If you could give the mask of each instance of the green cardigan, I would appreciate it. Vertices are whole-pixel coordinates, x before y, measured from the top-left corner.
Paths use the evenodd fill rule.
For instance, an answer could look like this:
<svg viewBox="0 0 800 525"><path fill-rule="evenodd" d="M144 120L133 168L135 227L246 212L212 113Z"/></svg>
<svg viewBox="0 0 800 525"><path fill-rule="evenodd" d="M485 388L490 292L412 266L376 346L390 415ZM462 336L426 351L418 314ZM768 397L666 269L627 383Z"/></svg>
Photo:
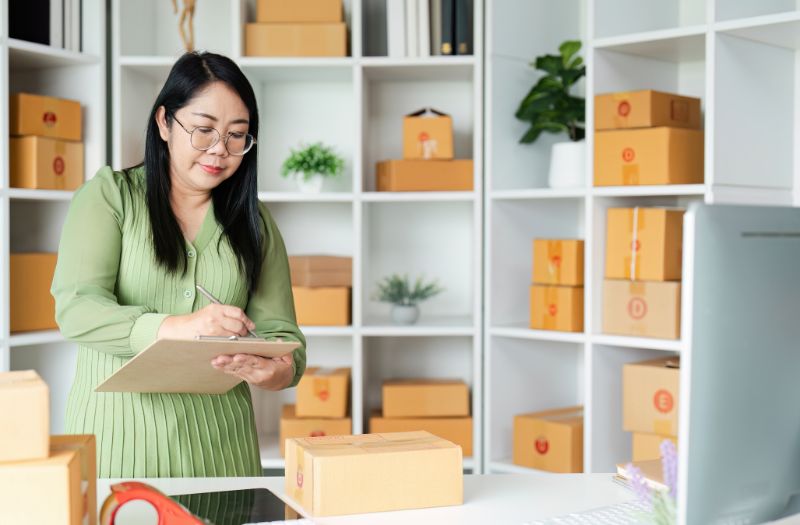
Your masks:
<svg viewBox="0 0 800 525"><path fill-rule="evenodd" d="M67 402L66 432L96 434L98 450L98 477L121 477L253 476L262 474L250 389L244 381L225 395L177 394L95 393L93 388L156 339L160 324L168 315L193 313L209 303L194 287L199 283L224 303L241 307L254 322L258 335L300 342L302 346L294 352L294 387L306 368L305 340L296 322L286 250L277 226L263 204L259 207L266 237L264 259L257 291L248 300L247 285L230 245L221 236L222 230L215 218L212 204L193 244L186 241L188 268L186 272L169 273L155 261L145 196L146 180L143 167L117 173L106 167L77 191L71 203L61 237L57 265L51 291L56 301L56 319L64 337L79 344L75 377Z"/></svg>

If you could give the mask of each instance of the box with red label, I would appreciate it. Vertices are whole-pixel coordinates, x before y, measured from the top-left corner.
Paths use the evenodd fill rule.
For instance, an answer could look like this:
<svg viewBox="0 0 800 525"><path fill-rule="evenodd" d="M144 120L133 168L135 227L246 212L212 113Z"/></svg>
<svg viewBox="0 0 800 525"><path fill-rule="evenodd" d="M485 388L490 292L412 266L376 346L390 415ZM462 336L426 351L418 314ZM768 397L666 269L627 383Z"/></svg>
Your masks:
<svg viewBox="0 0 800 525"><path fill-rule="evenodd" d="M533 283L538 284L560 285L565 286L583 286L584 280L584 241L567 239L535 239L533 245Z"/></svg>
<svg viewBox="0 0 800 525"><path fill-rule="evenodd" d="M352 423L351 418L347 417L343 418L301 418L296 415L295 405L284 405L282 409L282 414L280 420L279 439L280 453L283 458L285 454L285 441L289 438L346 435L352 434Z"/></svg>
<svg viewBox="0 0 800 525"><path fill-rule="evenodd" d="M324 326L346 326L351 324L351 287L314 287L292 286L297 321L299 325Z"/></svg>
<svg viewBox="0 0 800 525"><path fill-rule="evenodd" d="M0 462L32 460L47 458L49 451L49 426L50 414L49 387L34 370L0 372L0 445Z"/></svg>
<svg viewBox="0 0 800 525"><path fill-rule="evenodd" d="M297 386L297 394L295 411L298 417L311 417L342 418L347 416L349 399L350 368L326 368L312 367L307 369Z"/></svg>
<svg viewBox="0 0 800 525"><path fill-rule="evenodd" d="M10 96L9 133L13 136L33 136L46 137L71 141L80 141L82 128L81 106L78 101L57 98L25 93L15 93Z"/></svg>
<svg viewBox="0 0 800 525"><path fill-rule="evenodd" d="M667 440L677 446L677 439L674 437L653 434L634 432L632 435L632 461L636 462L640 461L655 460L662 459L661 449L662 443Z"/></svg>
<svg viewBox="0 0 800 525"><path fill-rule="evenodd" d="M530 288L530 327L534 329L573 332L583 332L584 295L584 287L533 285Z"/></svg>
<svg viewBox="0 0 800 525"><path fill-rule="evenodd" d="M19 332L54 329L58 328L55 318L55 302L50 290L57 261L57 253L10 253L10 328L12 332Z"/></svg>
<svg viewBox="0 0 800 525"><path fill-rule="evenodd" d="M12 137L9 144L10 162L10 186L17 188L63 190L74 190L81 186L84 180L84 147L82 143L39 137L29 136L27 137Z"/></svg>
<svg viewBox="0 0 800 525"><path fill-rule="evenodd" d="M385 381L382 387L383 416L387 418L426 417L466 417L470 415L469 386L461 380L437 379L396 379Z"/></svg>
<svg viewBox="0 0 800 525"><path fill-rule="evenodd" d="M474 169L473 159L456 159L454 160L390 160L378 162L376 166L376 191L473 191Z"/></svg>
<svg viewBox="0 0 800 525"><path fill-rule="evenodd" d="M661 208L609 208L607 213L605 275L609 279L627 279L649 281L661 281L680 280L682 273L682 239L684 210Z"/></svg>
<svg viewBox="0 0 800 525"><path fill-rule="evenodd" d="M701 129L701 102L699 98L689 97L651 90L641 90L635 91L601 94L595 96L595 130L623 129L628 128L646 128L664 126L695 129Z"/></svg>
<svg viewBox="0 0 800 525"><path fill-rule="evenodd" d="M599 131L595 133L594 170L594 186L693 184L702 184L704 180L704 139L703 132L698 130L664 127L615 131Z"/></svg>
<svg viewBox="0 0 800 525"><path fill-rule="evenodd" d="M373 413L369 421L369 433L375 433L425 431L461 446L464 457L469 457L473 455L473 421L471 417L452 417L384 418L379 411Z"/></svg>
<svg viewBox="0 0 800 525"><path fill-rule="evenodd" d="M449 115L432 108L424 108L404 116L403 124L403 159L454 159L453 140L453 128L452 119Z"/></svg>
<svg viewBox="0 0 800 525"><path fill-rule="evenodd" d="M623 429L627 431L676 437L678 433L680 358L675 356L641 362L624 364L623 369Z"/></svg>
<svg viewBox="0 0 800 525"><path fill-rule="evenodd" d="M289 256L289 262L292 286L315 287L352 287L352 257L313 255L305 256Z"/></svg>
<svg viewBox="0 0 800 525"><path fill-rule="evenodd" d="M347 55L347 28L345 23L248 23L245 27L245 56L296 57L343 57Z"/></svg>
<svg viewBox="0 0 800 525"><path fill-rule="evenodd" d="M681 282L655 282L612 280L605 280L603 288L603 333L669 339L680 339Z"/></svg>
<svg viewBox="0 0 800 525"><path fill-rule="evenodd" d="M342 0L258 0L256 7L256 21L269 23L328 22L343 22L343 15Z"/></svg>
<svg viewBox="0 0 800 525"><path fill-rule="evenodd" d="M514 417L513 430L513 463L520 466L561 473L583 473L583 407L576 406L561 409L518 415Z"/></svg>

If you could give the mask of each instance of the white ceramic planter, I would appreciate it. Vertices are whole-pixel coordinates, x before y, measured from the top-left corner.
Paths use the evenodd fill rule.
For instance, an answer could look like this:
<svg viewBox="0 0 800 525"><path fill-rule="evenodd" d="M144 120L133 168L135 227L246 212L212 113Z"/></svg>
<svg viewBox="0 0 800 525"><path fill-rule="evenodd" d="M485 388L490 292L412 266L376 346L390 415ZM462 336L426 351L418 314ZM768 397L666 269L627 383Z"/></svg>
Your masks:
<svg viewBox="0 0 800 525"><path fill-rule="evenodd" d="M323 176L319 174L313 174L310 178L306 179L300 171L295 174L295 180L298 186L299 191L303 193L320 193L321 191L324 180Z"/></svg>
<svg viewBox="0 0 800 525"><path fill-rule="evenodd" d="M585 170L586 148L585 141L574 142L569 141L557 143L552 146L551 153L549 177L549 186L552 188L570 188L583 187L585 184Z"/></svg>
<svg viewBox="0 0 800 525"><path fill-rule="evenodd" d="M392 320L395 324L406 325L414 324L418 320L420 311L418 305L405 305L393 304L391 310L391 316Z"/></svg>

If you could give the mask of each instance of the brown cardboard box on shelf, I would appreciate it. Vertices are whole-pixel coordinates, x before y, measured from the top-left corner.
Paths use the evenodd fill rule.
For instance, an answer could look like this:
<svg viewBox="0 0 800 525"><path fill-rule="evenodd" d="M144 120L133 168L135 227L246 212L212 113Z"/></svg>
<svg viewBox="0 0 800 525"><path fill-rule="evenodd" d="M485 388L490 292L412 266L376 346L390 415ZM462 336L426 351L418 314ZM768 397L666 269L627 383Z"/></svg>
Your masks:
<svg viewBox="0 0 800 525"><path fill-rule="evenodd" d="M62 436L51 436L49 455L46 459L6 463L0 463L0 506L3 523L32 524L97 525L96 478L96 450L94 435L68 435Z"/></svg>
<svg viewBox="0 0 800 525"><path fill-rule="evenodd" d="M459 446L425 432L375 434L289 439L286 445L286 463L285 492L313 516L326 516L457 505L463 503L463 471L462 452Z"/></svg>
<svg viewBox="0 0 800 525"><path fill-rule="evenodd" d="M0 462L21 461L47 458L49 453L49 388L34 370L0 372L0 446Z"/></svg>
<svg viewBox="0 0 800 525"><path fill-rule="evenodd" d="M376 191L473 191L473 159L457 159L455 160L389 160L378 162L376 166Z"/></svg>
<svg viewBox="0 0 800 525"><path fill-rule="evenodd" d="M583 332L584 287L533 285L530 288L530 327L534 329L573 332Z"/></svg>
<svg viewBox="0 0 800 525"><path fill-rule="evenodd" d="M676 281L666 282L656 282L613 280L605 280L603 287L603 333L609 334L671 339L680 339L681 283Z"/></svg>
<svg viewBox="0 0 800 525"><path fill-rule="evenodd" d="M661 208L609 208L607 214L605 275L606 279L628 279L648 281L661 281L680 280L682 273L682 239L684 210Z"/></svg>
<svg viewBox="0 0 800 525"><path fill-rule="evenodd" d="M314 255L307 255L305 256L290 256L289 261L292 285L308 287L352 287L352 257Z"/></svg>
<svg viewBox="0 0 800 525"><path fill-rule="evenodd" d="M701 129L701 102L699 98L689 97L651 90L634 91L600 94L595 96L595 130L623 129L628 128L646 128L664 126L695 129Z"/></svg>
<svg viewBox="0 0 800 525"><path fill-rule="evenodd" d="M55 302L50 292L50 287L52 282L57 260L57 253L11 253L10 260L10 326L11 332L18 332L54 329L58 328L55 319Z"/></svg>
<svg viewBox="0 0 800 525"><path fill-rule="evenodd" d="M299 325L314 326L346 326L351 324L350 298L351 289L347 287L310 287L292 286L297 319Z"/></svg>
<svg viewBox="0 0 800 525"><path fill-rule="evenodd" d="M245 56L292 57L343 57L347 55L347 29L345 23L247 23L245 29Z"/></svg>
<svg viewBox="0 0 800 525"><path fill-rule="evenodd" d="M282 409L282 414L280 419L279 442L281 458L285 456L285 440L289 438L326 436L347 435L352 435L352 423L351 418L347 417L341 418L301 418L296 415L295 405L284 405Z"/></svg>
<svg viewBox="0 0 800 525"><path fill-rule="evenodd" d="M560 285L565 286L583 286L584 280L584 241L571 239L535 239L533 243L533 283L538 284Z"/></svg>
<svg viewBox="0 0 800 525"><path fill-rule="evenodd" d="M668 440L677 446L677 440L675 437L644 433L634 432L632 435L632 461L636 462L641 461L656 460L661 458L661 452L660 448L663 441Z"/></svg>
<svg viewBox="0 0 800 525"><path fill-rule="evenodd" d="M383 413L384 418L425 417L465 417L470 415L469 386L461 380L431 379L397 379L384 381L382 389Z"/></svg>
<svg viewBox="0 0 800 525"><path fill-rule="evenodd" d="M425 431L460 446L464 457L471 457L473 453L473 421L471 417L458 417L436 418L432 417L418 418L384 418L379 410L371 415L369 422L369 433L405 432L414 431Z"/></svg>
<svg viewBox="0 0 800 525"><path fill-rule="evenodd" d="M678 432L680 360L679 356L663 358L635 363L628 363L623 366L623 429L630 432L648 433L676 437Z"/></svg>
<svg viewBox="0 0 800 525"><path fill-rule="evenodd" d="M342 0L258 0L256 7L256 22L269 23L283 23L314 22L318 23L327 22L342 22L343 13Z"/></svg>
<svg viewBox="0 0 800 525"><path fill-rule="evenodd" d="M446 160L454 159L452 117L433 108L423 108L405 116L403 122L403 159Z"/></svg>
<svg viewBox="0 0 800 525"><path fill-rule="evenodd" d="M307 369L298 384L295 410L298 417L315 417L342 418L347 416L349 399L350 368L328 368L312 367Z"/></svg>
<svg viewBox="0 0 800 525"><path fill-rule="evenodd" d="M84 180L84 147L82 143L34 136L11 137L9 146L10 154L10 186L17 188L62 190L74 190L81 186Z"/></svg>
<svg viewBox="0 0 800 525"><path fill-rule="evenodd" d="M513 463L520 466L561 473L583 473L583 407L576 406L561 409L518 415L514 417L513 430Z"/></svg>
<svg viewBox="0 0 800 525"><path fill-rule="evenodd" d="M75 141L80 141L82 136L82 127L81 104L77 101L50 97L27 93L15 93L10 96L9 133L13 136L36 136Z"/></svg>
<svg viewBox="0 0 800 525"><path fill-rule="evenodd" d="M704 180L704 153L703 132L698 130L664 127L613 131L599 131L595 133L594 170L594 186L693 184L702 184Z"/></svg>

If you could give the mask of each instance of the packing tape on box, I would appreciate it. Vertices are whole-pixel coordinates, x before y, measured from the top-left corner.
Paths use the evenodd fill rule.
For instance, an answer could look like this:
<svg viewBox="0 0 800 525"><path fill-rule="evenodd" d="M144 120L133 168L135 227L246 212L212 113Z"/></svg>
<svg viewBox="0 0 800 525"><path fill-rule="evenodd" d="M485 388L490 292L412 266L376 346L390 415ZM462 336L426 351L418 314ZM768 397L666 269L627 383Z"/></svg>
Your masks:
<svg viewBox="0 0 800 525"><path fill-rule="evenodd" d="M672 428L672 421L665 419L658 419L653 421L653 429L655 434L671 436L675 435Z"/></svg>
<svg viewBox="0 0 800 525"><path fill-rule="evenodd" d="M639 185L640 176L639 163L635 164L628 164L622 166L622 177L623 185L630 186L634 186Z"/></svg>
<svg viewBox="0 0 800 525"><path fill-rule="evenodd" d="M547 260L547 271L551 282L559 283L561 275L561 265L563 262L563 255L562 251L563 243L558 240L547 240L547 250L546 254Z"/></svg>
<svg viewBox="0 0 800 525"><path fill-rule="evenodd" d="M630 256L627 262L630 269L629 279L636 280L638 276L637 273L638 268L637 266L639 255L640 246L639 235L639 230L645 228L645 219L644 214L639 213L639 207L634 207L631 214L631 231Z"/></svg>
<svg viewBox="0 0 800 525"><path fill-rule="evenodd" d="M554 287L548 287L544 289L545 295L545 299L544 310L542 314L543 321L542 324L545 330L553 330L557 328L558 310L558 288Z"/></svg>

